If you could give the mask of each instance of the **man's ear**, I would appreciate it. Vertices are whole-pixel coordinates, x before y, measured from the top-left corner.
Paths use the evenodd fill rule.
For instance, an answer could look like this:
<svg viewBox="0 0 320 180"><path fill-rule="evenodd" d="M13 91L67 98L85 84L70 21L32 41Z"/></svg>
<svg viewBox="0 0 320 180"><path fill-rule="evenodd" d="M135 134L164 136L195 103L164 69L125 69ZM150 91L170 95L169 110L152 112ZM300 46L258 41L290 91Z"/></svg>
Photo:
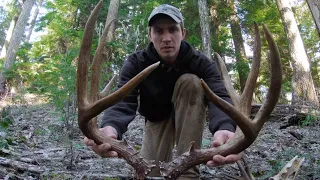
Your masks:
<svg viewBox="0 0 320 180"><path fill-rule="evenodd" d="M188 32L185 28L183 28L182 33L182 37L184 40Z"/></svg>
<svg viewBox="0 0 320 180"><path fill-rule="evenodd" d="M151 27L149 27L148 34L149 41L151 41Z"/></svg>

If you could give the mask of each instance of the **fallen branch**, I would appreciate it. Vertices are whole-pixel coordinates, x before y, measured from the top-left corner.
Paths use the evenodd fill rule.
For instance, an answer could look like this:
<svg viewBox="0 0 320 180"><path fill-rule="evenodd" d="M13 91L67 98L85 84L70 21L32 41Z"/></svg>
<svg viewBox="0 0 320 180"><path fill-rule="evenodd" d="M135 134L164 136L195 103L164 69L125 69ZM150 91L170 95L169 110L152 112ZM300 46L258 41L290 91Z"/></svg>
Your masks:
<svg viewBox="0 0 320 180"><path fill-rule="evenodd" d="M44 167L39 166L23 162L14 160L8 159L1 157L0 158L0 165L7 167L13 168L14 169L18 171L28 172L38 174L40 174L48 170Z"/></svg>

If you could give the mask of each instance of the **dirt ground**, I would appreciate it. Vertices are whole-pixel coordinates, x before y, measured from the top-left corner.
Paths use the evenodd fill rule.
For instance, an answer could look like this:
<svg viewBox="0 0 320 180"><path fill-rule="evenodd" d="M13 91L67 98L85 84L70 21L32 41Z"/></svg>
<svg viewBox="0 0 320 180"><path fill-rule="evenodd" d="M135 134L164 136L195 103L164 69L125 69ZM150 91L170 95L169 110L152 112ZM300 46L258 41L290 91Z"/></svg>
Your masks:
<svg viewBox="0 0 320 180"><path fill-rule="evenodd" d="M30 95L25 97L23 102L13 104L2 102L0 108L10 107L10 112L8 116L12 117L13 122L6 131L2 130L0 135L2 140L10 138L10 145L6 148L0 149L0 179L115 179L132 179L133 175L133 170L124 160L117 158L102 159L96 155L82 143L83 136L78 128L74 116L68 122L61 120L61 115L56 112L54 107L46 103L36 96ZM257 180L263 180L268 178L277 174L286 163L296 156L305 159L296 178L298 180L313 180L320 179L320 134L319 129L320 125L319 121L307 121L307 125L289 125L286 119L278 115L273 115L263 128L254 144L247 149L244 156L253 174ZM227 179L223 174L238 175L238 166L234 164L215 168L209 168L204 165L199 166L201 169L202 179ZM136 119L131 123L128 131L124 136L134 147L138 148L141 146L144 118L138 115ZM211 135L207 127L203 137L203 148L208 148L211 140Z"/></svg>

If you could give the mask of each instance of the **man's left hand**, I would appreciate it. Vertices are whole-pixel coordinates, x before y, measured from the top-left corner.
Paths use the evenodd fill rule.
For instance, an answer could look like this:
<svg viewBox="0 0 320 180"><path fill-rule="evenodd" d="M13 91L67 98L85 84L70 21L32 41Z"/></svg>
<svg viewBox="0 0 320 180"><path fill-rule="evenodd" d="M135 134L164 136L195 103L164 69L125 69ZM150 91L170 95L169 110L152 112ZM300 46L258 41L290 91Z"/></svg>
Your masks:
<svg viewBox="0 0 320 180"><path fill-rule="evenodd" d="M225 157L220 155L217 155L213 156L212 160L211 160L207 162L207 166L212 167L220 166L221 165L230 164L234 163L242 158L243 154L243 152L242 152L238 154L232 154ZM212 144L212 147L218 147L224 144L232 138L233 138L234 134L233 132L226 130L220 130L214 133Z"/></svg>

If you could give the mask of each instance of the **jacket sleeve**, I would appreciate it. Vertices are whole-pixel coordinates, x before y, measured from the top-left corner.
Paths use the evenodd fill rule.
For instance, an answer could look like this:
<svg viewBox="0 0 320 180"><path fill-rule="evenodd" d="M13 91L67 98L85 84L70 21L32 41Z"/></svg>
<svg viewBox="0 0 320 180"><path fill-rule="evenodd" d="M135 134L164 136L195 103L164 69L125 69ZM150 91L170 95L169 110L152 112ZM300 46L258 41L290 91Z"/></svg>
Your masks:
<svg viewBox="0 0 320 180"><path fill-rule="evenodd" d="M138 98L138 87L137 87L127 95L124 99L113 106L105 110L102 119L101 127L110 126L114 127L117 131L118 135L118 139L122 139L122 135L127 131L128 124L135 118L136 112L138 105L137 96ZM120 81L118 85L118 89L120 88L137 74L138 74L138 71L135 65L135 60L131 58L128 58L124 63L120 75Z"/></svg>
<svg viewBox="0 0 320 180"><path fill-rule="evenodd" d="M220 72L217 68L217 67L216 63L211 61L205 57L204 57L199 60L199 69L201 69L199 77L203 79L214 93L221 98L232 104L232 101L225 87L222 78L221 80ZM216 131L221 130L228 130L234 132L235 132L236 127L236 123L227 115L211 102L208 102L209 116L209 128L211 133L214 134Z"/></svg>

